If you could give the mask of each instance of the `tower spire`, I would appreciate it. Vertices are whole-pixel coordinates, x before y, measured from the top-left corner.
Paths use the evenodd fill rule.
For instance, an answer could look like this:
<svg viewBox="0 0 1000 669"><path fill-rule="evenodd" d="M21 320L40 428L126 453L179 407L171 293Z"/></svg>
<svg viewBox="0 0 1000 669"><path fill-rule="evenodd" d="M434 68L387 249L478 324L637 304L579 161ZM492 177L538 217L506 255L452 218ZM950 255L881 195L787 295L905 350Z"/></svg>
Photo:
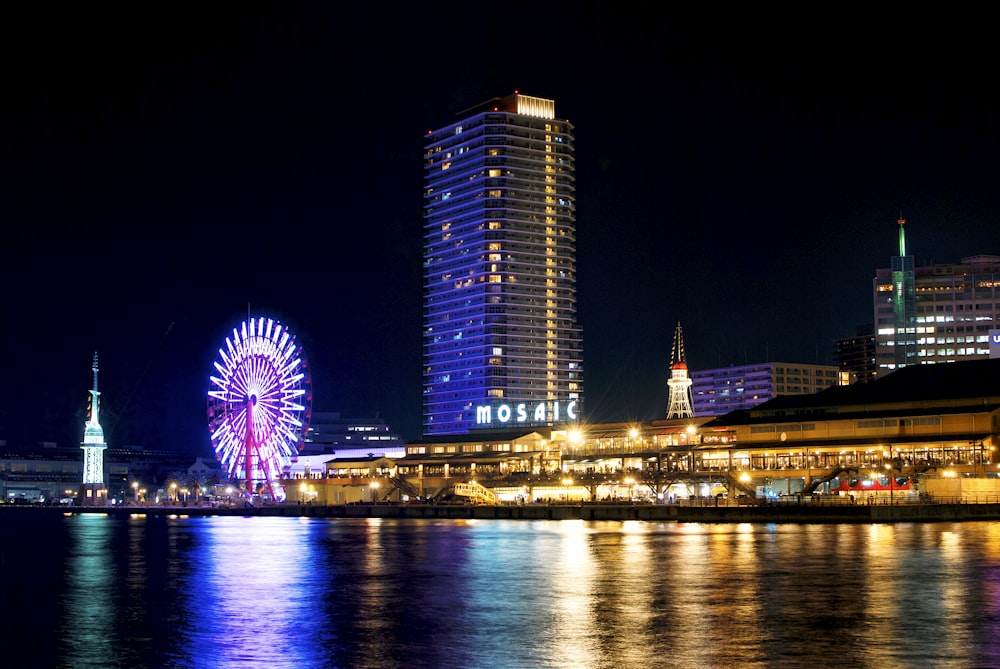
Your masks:
<svg viewBox="0 0 1000 669"><path fill-rule="evenodd" d="M917 344L915 282L915 262L913 257L907 255L905 241L905 220L901 214L897 221L899 228L899 256L891 258L892 285L893 335L889 349L892 353L893 361L885 363L888 369L896 369L917 363Z"/></svg>
<svg viewBox="0 0 1000 669"><path fill-rule="evenodd" d="M91 415L88 420L88 424L93 424L100 428L99 419L99 407L98 372L99 368L98 363L98 355L95 351L92 364L93 378L93 388L91 392L91 402L92 408Z"/></svg>
<svg viewBox="0 0 1000 669"><path fill-rule="evenodd" d="M679 321L675 329L671 355L671 362L670 367L671 375L667 382L669 389L669 400L666 418L687 418L695 416L692 408L691 393L692 380L688 376L688 369L685 358L682 329Z"/></svg>
<svg viewBox="0 0 1000 669"><path fill-rule="evenodd" d="M906 256L905 241L905 235L904 226L906 221L900 213L900 217L897 222L899 226L899 253L900 257Z"/></svg>

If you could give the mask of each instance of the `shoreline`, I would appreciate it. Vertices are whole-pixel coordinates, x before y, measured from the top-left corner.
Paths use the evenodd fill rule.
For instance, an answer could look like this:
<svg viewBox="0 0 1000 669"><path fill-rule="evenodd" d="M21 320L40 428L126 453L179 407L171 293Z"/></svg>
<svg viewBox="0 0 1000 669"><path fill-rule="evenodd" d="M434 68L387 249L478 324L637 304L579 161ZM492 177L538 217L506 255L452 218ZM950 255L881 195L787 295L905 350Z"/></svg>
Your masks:
<svg viewBox="0 0 1000 669"><path fill-rule="evenodd" d="M370 503L327 506L313 505L278 505L248 508L232 508L203 506L87 507L0 505L0 518L7 509L29 510L33 512L69 515L96 513L118 516L205 517L211 516L343 518L422 519L483 519L623 521L628 520L661 522L712 523L857 523L993 521L1000 520L1000 503L969 504L937 503L870 505L783 504L764 506L719 506L583 503L516 505L471 505Z"/></svg>

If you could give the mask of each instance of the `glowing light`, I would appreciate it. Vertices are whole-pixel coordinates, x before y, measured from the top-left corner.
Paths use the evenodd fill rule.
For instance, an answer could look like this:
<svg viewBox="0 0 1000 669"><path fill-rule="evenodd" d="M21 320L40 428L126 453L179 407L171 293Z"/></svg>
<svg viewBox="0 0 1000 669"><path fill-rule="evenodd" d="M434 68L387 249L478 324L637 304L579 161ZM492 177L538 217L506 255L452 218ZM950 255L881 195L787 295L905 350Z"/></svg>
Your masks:
<svg viewBox="0 0 1000 669"><path fill-rule="evenodd" d="M211 376L208 394L208 414L211 437L216 454L230 478L263 483L278 501L285 498L278 481L290 468L292 456L297 455L304 437L305 423L301 417L306 410L305 403L308 399L308 378L302 370L304 363L295 339L286 328L273 319L251 318L227 338L214 365L217 374Z"/></svg>

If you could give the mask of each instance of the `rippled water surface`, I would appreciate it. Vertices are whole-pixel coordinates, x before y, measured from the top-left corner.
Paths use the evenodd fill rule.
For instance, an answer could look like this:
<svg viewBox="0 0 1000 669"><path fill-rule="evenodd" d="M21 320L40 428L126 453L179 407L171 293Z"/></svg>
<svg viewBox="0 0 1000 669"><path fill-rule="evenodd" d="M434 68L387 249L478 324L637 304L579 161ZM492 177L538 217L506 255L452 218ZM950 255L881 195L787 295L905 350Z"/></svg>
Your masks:
<svg viewBox="0 0 1000 669"><path fill-rule="evenodd" d="M310 519L249 517L185 518L77 516L6 510L0 514L0 596L6 621L0 627L0 667L295 667L609 667L1000 667L1000 524L983 522L875 525L717 525L639 522Z"/></svg>

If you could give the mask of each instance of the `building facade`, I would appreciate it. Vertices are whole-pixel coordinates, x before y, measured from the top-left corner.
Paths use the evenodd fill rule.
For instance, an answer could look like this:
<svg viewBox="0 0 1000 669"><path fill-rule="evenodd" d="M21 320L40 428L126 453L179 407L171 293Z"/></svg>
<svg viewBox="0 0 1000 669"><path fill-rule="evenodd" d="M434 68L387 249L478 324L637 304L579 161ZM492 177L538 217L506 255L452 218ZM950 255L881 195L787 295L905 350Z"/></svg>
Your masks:
<svg viewBox="0 0 1000 669"><path fill-rule="evenodd" d="M779 362L767 362L746 365L695 371L692 376L694 412L696 416L718 416L737 410L746 410L779 396L790 395L811 394L838 384L838 366Z"/></svg>
<svg viewBox="0 0 1000 669"><path fill-rule="evenodd" d="M899 301L909 297L897 290L896 269L877 269L873 288L876 331L876 360L879 376L907 364L931 364L990 358L990 331L996 329L1000 320L1000 256L978 255L964 258L960 263L918 266L913 269L913 311L912 325L902 326L898 323Z"/></svg>
<svg viewBox="0 0 1000 669"><path fill-rule="evenodd" d="M874 327L870 324L858 326L856 336L835 340L833 350L833 360L841 372L841 384L867 381L875 378L877 371L875 354L876 350L876 341Z"/></svg>
<svg viewBox="0 0 1000 669"><path fill-rule="evenodd" d="M575 232L573 125L556 117L554 101L517 94L495 99L459 114L460 120L428 134L425 149L425 210L423 428L426 435L461 434L472 430L554 425L579 418L583 408L582 334L576 318Z"/></svg>
<svg viewBox="0 0 1000 669"><path fill-rule="evenodd" d="M344 457L365 456L369 454L394 457L401 455L404 451L402 438L380 417L368 418L354 418L342 416L340 412L312 412L308 433L305 437L300 457L326 454L331 456Z"/></svg>

